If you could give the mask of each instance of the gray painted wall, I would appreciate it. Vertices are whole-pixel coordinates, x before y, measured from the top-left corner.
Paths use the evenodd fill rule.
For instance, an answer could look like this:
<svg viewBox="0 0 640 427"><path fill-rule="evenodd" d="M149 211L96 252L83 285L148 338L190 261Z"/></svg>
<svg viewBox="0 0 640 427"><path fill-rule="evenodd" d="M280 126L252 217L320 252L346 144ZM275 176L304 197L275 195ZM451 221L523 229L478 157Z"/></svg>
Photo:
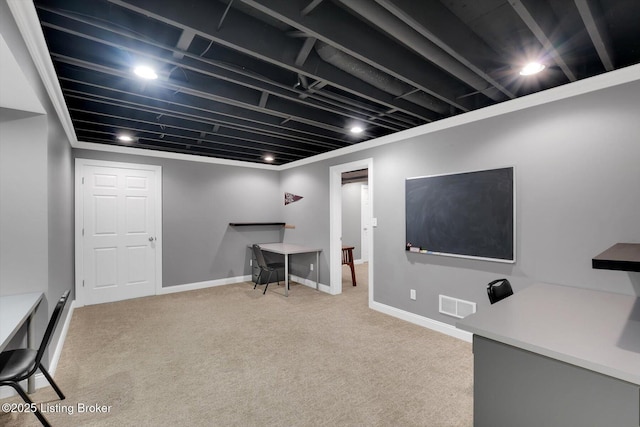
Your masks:
<svg viewBox="0 0 640 427"><path fill-rule="evenodd" d="M479 310L489 305L485 285L495 278L508 277L516 291L537 281L629 294L640 295L640 274L591 269L591 258L617 242L640 242L640 166L640 120L640 81L631 83L412 138L407 140L283 171L282 183L297 183L299 194L312 194L314 206L287 219L298 223L297 233L324 237L319 240L328 251L329 167L371 157L373 161L373 209L379 225L373 229L374 247L374 301L453 325L456 319L438 313L438 295L442 294L477 302ZM517 263L509 264L408 253L404 252L404 184L407 177L493 168L506 165L516 166L517 208ZM417 301L410 301L409 289L417 289Z"/></svg>
<svg viewBox="0 0 640 427"><path fill-rule="evenodd" d="M72 148L55 115L52 111L48 116L49 128L47 151L47 181L48 231L48 294L49 312L52 312L59 297L68 289L72 291L70 301L74 300L74 275L74 174ZM54 335L55 343L63 329L58 327ZM66 307L67 313L70 307Z"/></svg>
<svg viewBox="0 0 640 427"><path fill-rule="evenodd" d="M163 287L167 287L242 276L252 274L249 265L250 254L248 244L282 241L285 231L280 227L230 227L229 222L283 222L282 211L284 196L279 190L279 175L277 171L131 155L75 149L74 157L131 163L160 165L162 169L162 185Z"/></svg>
<svg viewBox="0 0 640 427"><path fill-rule="evenodd" d="M2 201L0 208L0 284L0 291L4 295L27 292L46 291L48 272L48 245L47 238L48 230L46 133L47 127L46 116L42 115L14 120L3 111L0 126L0 196Z"/></svg>
<svg viewBox="0 0 640 427"><path fill-rule="evenodd" d="M361 216L361 196L362 182L356 183L349 183L342 185L342 244L348 246L354 246L353 254L355 260L361 259L361 229L362 225Z"/></svg>
<svg viewBox="0 0 640 427"><path fill-rule="evenodd" d="M285 171L280 173L280 190L305 197L297 202L284 206L283 215L287 224L292 224L296 228L285 231L284 242L299 244L311 247L323 249L319 257L320 268L319 273L321 284L330 285L329 275L329 170L324 162L318 162L306 166ZM301 255L293 256L290 263L290 271L298 276L315 282L316 270L310 271L310 265L316 261L316 254Z"/></svg>
<svg viewBox="0 0 640 427"><path fill-rule="evenodd" d="M0 296L28 292L41 291L45 293L45 301L40 304L35 316L36 340L40 339L45 329L50 314L58 299L65 290L73 288L74 277L73 266L73 176L71 148L42 82L6 3L0 1L0 32L8 45L26 80L48 114L36 116L3 109L0 114ZM24 327L12 342L9 347L24 345ZM59 327L48 349L53 349L57 344L61 330ZM68 305L63 317L69 313Z"/></svg>

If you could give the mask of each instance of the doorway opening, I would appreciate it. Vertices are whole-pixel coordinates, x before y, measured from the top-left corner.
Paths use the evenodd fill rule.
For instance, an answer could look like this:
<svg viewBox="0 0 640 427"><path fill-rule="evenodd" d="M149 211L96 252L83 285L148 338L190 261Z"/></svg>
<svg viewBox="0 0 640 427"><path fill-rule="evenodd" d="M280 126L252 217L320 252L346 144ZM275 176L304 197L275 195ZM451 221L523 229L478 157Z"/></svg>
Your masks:
<svg viewBox="0 0 640 427"><path fill-rule="evenodd" d="M330 250L331 294L342 294L342 245L358 247L354 257L366 264L368 281L362 281L361 286L368 286L369 307L373 299L373 237L371 228L373 207L373 164L372 159L365 159L358 161L330 167ZM343 224L345 214L343 196L343 182L347 183L353 179L358 179L360 183L357 189L359 196L359 218L350 218L358 227L350 226L351 222ZM366 175L366 182L363 180Z"/></svg>

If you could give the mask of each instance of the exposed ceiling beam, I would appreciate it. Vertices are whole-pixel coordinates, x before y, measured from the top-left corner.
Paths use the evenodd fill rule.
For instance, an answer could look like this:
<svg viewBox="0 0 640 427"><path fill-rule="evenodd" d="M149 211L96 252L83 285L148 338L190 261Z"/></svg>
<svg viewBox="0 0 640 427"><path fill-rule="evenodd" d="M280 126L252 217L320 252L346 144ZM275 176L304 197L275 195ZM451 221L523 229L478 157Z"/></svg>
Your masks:
<svg viewBox="0 0 640 427"><path fill-rule="evenodd" d="M337 148L341 146L342 139L332 135L343 135L343 133L323 133L323 130L290 120L286 127L282 126L281 118L254 111L249 111L233 106L202 99L184 94L176 94L169 100L139 93L135 94L103 85L68 78L61 74L60 79L66 87L66 93L81 95L89 93L100 102L110 103L114 106L122 105L130 108L157 114L168 115L172 114L179 118L216 125L221 124L228 128L234 128L253 133L264 133L296 141ZM75 90L70 88L71 85L85 90Z"/></svg>
<svg viewBox="0 0 640 427"><path fill-rule="evenodd" d="M402 112L427 121L435 120L442 117L434 112L405 100L394 100L392 95L376 88L324 62L316 55L310 55L302 66L295 66L295 59L300 49L300 42L285 35L276 28L271 28L251 17L231 9L226 18L228 25L217 31L210 18L224 14L224 6L218 2L206 1L200 3L198 9L200 13L180 16L179 21L165 17L172 16L175 5L174 0L109 0L109 2L179 28L190 28L201 36L250 56L281 67L296 73L304 74L311 79L325 81L330 85L369 101L381 104L388 108L396 108ZM256 37L253 33L246 31L245 28L261 28L260 37Z"/></svg>
<svg viewBox="0 0 640 427"><path fill-rule="evenodd" d="M317 151L286 143L277 139L269 138L261 138L257 140L250 140L232 133L222 134L204 131L195 134L188 129L166 123L160 128L156 123L149 121L130 119L128 117L111 114L103 114L99 113L91 117L102 117L100 121L82 119L82 110L71 108L75 115L74 123L91 123L108 128L113 128L130 132L138 137L150 133L161 135L167 140L173 138L196 143L200 140L229 147L245 147L250 146L259 151L269 150L290 157L303 158Z"/></svg>
<svg viewBox="0 0 640 427"><path fill-rule="evenodd" d="M211 157L219 157L230 159L247 161L247 152L255 156L254 162L261 162L262 152L251 153L252 149L248 146L243 148L233 149L226 149L210 145L167 140L161 137L157 138L146 136L139 138L134 144L128 143L119 143L115 142L115 133L105 130L78 128L80 139L84 142L91 142L128 147L141 148L189 154L194 155L203 155ZM288 158L293 158L293 156L287 156L282 153L274 164L279 164L286 163Z"/></svg>
<svg viewBox="0 0 640 427"><path fill-rule="evenodd" d="M269 98L269 93L267 92L263 92L261 95L258 106L259 105L261 108L265 108L267 104L268 96Z"/></svg>
<svg viewBox="0 0 640 427"><path fill-rule="evenodd" d="M212 133L202 132L203 135L192 135L171 133L158 127L154 127L152 122L147 122L136 120L129 120L125 117L112 116L101 116L97 113L96 117L103 117L113 122L73 119L78 129L90 130L81 126L93 125L94 129L97 127L106 129L110 135L117 135L113 128L132 133L138 138L148 138L149 133L157 136L165 142L171 142L184 145L188 144L211 143L224 147L229 147L232 149L237 149L239 153L250 151L255 151L260 154L266 150L271 151L275 154L294 159L299 159L308 156L309 151L306 153L297 152L296 148L283 145L262 140L256 141L248 141L244 139L237 139ZM175 130L174 127L167 125L166 129ZM80 110L70 109L70 111L77 112ZM252 144L247 144L247 142L252 142Z"/></svg>
<svg viewBox="0 0 640 427"><path fill-rule="evenodd" d="M568 79L572 82L577 80L576 76L566 63L563 58L545 32L540 26L529 9L522 0L509 0L509 3L538 40L542 45L545 53L549 55L564 73Z"/></svg>
<svg viewBox="0 0 640 427"><path fill-rule="evenodd" d="M303 44L295 60L295 66L302 66L308 57L316 41L316 39L312 37L309 37L305 39Z"/></svg>
<svg viewBox="0 0 640 427"><path fill-rule="evenodd" d="M193 74L190 78L190 82L178 85L167 81L158 81L154 84L177 93L182 93L201 98L229 104L250 110L255 110L281 117L288 117L307 124L336 132L344 132L346 129L330 124L336 122L335 118L324 117L316 111L312 111L300 105L294 105L282 99L273 99L268 108L262 108L258 106L260 95L250 88L243 90L239 87L230 88L219 81L215 81ZM126 79L133 79L132 74L120 70L52 53L55 60L60 62ZM200 89L207 88L207 90Z"/></svg>
<svg viewBox="0 0 640 427"><path fill-rule="evenodd" d="M603 22L599 19L602 15L599 4L593 0L574 0L587 31L602 62L606 71L612 71L614 67L612 59L610 37L607 29Z"/></svg>
<svg viewBox="0 0 640 427"><path fill-rule="evenodd" d="M492 58L497 54L480 40L477 36L440 2L436 0L421 0L417 2L413 0L376 0L376 2L428 40L475 73L481 78L508 97L515 98L514 94L490 76L487 69L481 65L477 65L468 57L472 54L476 57ZM482 92L491 97L488 90Z"/></svg>
<svg viewBox="0 0 640 427"><path fill-rule="evenodd" d="M195 36L195 32L191 30L187 29L183 29L180 37L175 47L179 50L184 51L188 50L189 47ZM173 56L178 59L182 59L185 54L178 52L174 51Z"/></svg>
<svg viewBox="0 0 640 427"><path fill-rule="evenodd" d="M233 3L233 0L229 0L224 12L221 17L217 26L217 30L219 31L221 29L228 12L231 7Z"/></svg>
<svg viewBox="0 0 640 427"><path fill-rule="evenodd" d="M144 50L121 46L116 43L48 23L44 23L43 26L49 28L68 33L72 35L136 54L136 55L153 59L158 63L165 63L182 68L186 75L187 70L213 77L239 85L244 89L251 88L262 93L267 93L287 99L293 102L299 102L313 108L318 108L334 114L342 115L350 119L363 119L357 115L358 111L340 106L328 107L313 101L300 98L297 91L290 87L246 71L237 67L233 67L186 53L180 62L150 54ZM386 127L393 130L398 130L406 127L402 124L368 120L370 125ZM204 91L209 90L210 81L204 81L198 89ZM194 79L202 80L201 76L190 75L189 84L194 84ZM87 55L86 51L79 49L77 56ZM155 43L155 46L173 50L169 47L165 47ZM203 63L209 65L205 70ZM228 97L233 98L232 93Z"/></svg>
<svg viewBox="0 0 640 427"><path fill-rule="evenodd" d="M470 69L464 64L412 27L402 21L407 16L403 12L400 17L377 4L373 3L369 0L337 0L344 5L376 26L428 61L438 66L474 89L495 101L505 100L505 95L498 92L495 85L490 85L489 81L485 79ZM400 9L394 8L396 12L400 13Z"/></svg>
<svg viewBox="0 0 640 427"><path fill-rule="evenodd" d="M312 0L312 1L300 11L301 15L305 16L312 12L323 0Z"/></svg>
<svg viewBox="0 0 640 427"><path fill-rule="evenodd" d="M404 50L382 34L371 32L367 25L339 8L320 8L302 19L295 3L288 0L240 0L241 2L306 33L341 51L421 90L438 99L462 111L470 111L474 106L457 101L458 97L469 91L464 85L453 87L447 73L435 66L423 60L408 50ZM394 52L393 56L388 55L388 52Z"/></svg>

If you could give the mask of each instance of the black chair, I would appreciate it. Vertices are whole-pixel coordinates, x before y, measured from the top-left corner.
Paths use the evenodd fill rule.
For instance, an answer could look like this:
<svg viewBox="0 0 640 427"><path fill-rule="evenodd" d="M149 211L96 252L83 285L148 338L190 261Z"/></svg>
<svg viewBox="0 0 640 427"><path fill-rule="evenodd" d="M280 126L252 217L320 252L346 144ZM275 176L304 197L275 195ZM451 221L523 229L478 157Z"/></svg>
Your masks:
<svg viewBox="0 0 640 427"><path fill-rule="evenodd" d="M37 350L28 348L11 350L0 353L0 386L9 386L15 389L25 402L36 410L33 412L44 426L50 426L49 423L19 384L19 382L27 379L33 375L39 369L43 374L51 385L61 400L66 398L45 368L41 363L42 358L60 318L70 293L67 289L58 301L52 315L39 348Z"/></svg>
<svg viewBox="0 0 640 427"><path fill-rule="evenodd" d="M488 284L487 289L488 296L491 304L493 304L511 295L513 295L513 291L510 282L505 278L499 279L493 281Z"/></svg>
<svg viewBox="0 0 640 427"><path fill-rule="evenodd" d="M279 283L278 270L285 267L283 262L275 262L267 263L265 259L261 249L259 245L255 244L252 247L253 252L260 271L256 280L256 284L254 285L254 289L260 284L263 272L269 272L267 279L266 285L263 294L266 294L266 291L270 282L271 276L274 271L276 272L276 277Z"/></svg>

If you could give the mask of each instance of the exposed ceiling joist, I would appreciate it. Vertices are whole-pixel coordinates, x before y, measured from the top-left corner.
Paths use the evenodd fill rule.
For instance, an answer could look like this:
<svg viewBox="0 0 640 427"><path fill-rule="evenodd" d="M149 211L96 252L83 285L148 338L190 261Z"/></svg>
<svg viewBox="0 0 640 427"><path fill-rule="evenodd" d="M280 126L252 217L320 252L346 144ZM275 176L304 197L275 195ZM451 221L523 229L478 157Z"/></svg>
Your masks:
<svg viewBox="0 0 640 427"><path fill-rule="evenodd" d="M575 0L576 6L585 25L585 27L604 66L607 71L612 71L614 68L611 52L611 43L607 28L602 22L599 4L594 0Z"/></svg>
<svg viewBox="0 0 640 427"><path fill-rule="evenodd" d="M544 52L551 57L564 73L571 82L576 81L577 79L574 73L567 64L563 58L561 53L557 50L552 41L549 37L547 32L541 27L532 14L530 9L533 9L533 5L529 2L526 6L524 0L510 0L509 2L513 8L542 45Z"/></svg>
<svg viewBox="0 0 640 427"><path fill-rule="evenodd" d="M175 4L172 0L108 0L112 3L182 29L189 28L193 30L199 35L226 47L298 74L303 74L312 79L325 81L343 91L362 97L371 101L384 103L385 107L394 107L403 112L419 118L434 119L435 115L431 112L413 104L402 100L394 100L392 96L369 85L356 78L325 63L316 56L309 57L302 66L295 66L295 60L300 48L300 42L290 38L275 28L271 28L253 18L231 9L226 18L228 24L219 31L212 27L209 17L222 15L225 6L214 1L203 1L198 13L174 16ZM245 28L252 28L260 29L260 37Z"/></svg>
<svg viewBox="0 0 640 427"><path fill-rule="evenodd" d="M177 4L172 0L33 0L40 22L31 26L42 29L64 98L59 114L68 115L78 140L97 144L134 146L143 149L263 163L270 153L274 166L292 162L550 88L640 62L640 2L624 0L490 0L479 2L435 0L190 0ZM541 55L547 68L538 75L522 76L519 71L525 60ZM145 80L132 72L138 64L153 68L142 74L156 79ZM125 143L116 138L123 131L133 136L134 142ZM365 129L361 134L350 133L356 126Z"/></svg>
<svg viewBox="0 0 640 427"><path fill-rule="evenodd" d="M393 43L382 34L372 33L366 25L338 8L327 10L319 8L302 20L295 3L285 0L238 0L271 17L300 30L345 53L406 83L419 88L426 93L462 111L468 111L473 108L471 104L466 105L457 101L457 97L469 90L462 84L457 85L449 80L439 68L428 62L421 61L417 56ZM393 58L385 53L394 50Z"/></svg>

